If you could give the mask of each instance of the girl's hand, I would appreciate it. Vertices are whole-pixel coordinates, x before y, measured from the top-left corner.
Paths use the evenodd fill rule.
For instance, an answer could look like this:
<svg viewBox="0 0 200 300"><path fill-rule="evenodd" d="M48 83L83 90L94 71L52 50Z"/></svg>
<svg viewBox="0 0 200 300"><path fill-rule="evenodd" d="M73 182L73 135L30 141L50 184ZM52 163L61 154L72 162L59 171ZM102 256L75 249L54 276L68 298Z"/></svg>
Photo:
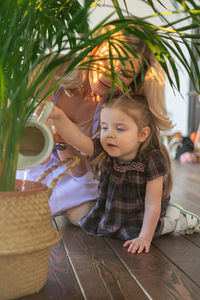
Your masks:
<svg viewBox="0 0 200 300"><path fill-rule="evenodd" d="M61 118L66 117L64 112L59 108L56 106L54 106L48 118L49 119L53 121L55 121L59 122Z"/></svg>
<svg viewBox="0 0 200 300"><path fill-rule="evenodd" d="M55 144L60 143L66 144L62 138L58 133L55 126L56 122L59 122L62 117L65 118L65 115L63 111L56 106L54 106L46 122L46 125L49 127L54 139L54 142Z"/></svg>
<svg viewBox="0 0 200 300"><path fill-rule="evenodd" d="M59 118L60 118L64 115L65 115L63 111L59 108L57 106L53 106L53 108L51 112L48 117L48 118L47 122L50 119L54 120L58 120L59 122ZM37 108L36 111L36 115L39 117L41 114L47 101L43 101Z"/></svg>
<svg viewBox="0 0 200 300"><path fill-rule="evenodd" d="M124 247L128 247L128 250L126 250L130 253L134 253L133 254L137 252L139 254L141 254L145 249L145 253L148 253L150 248L151 242L150 240L140 237L134 239L126 241L123 246Z"/></svg>

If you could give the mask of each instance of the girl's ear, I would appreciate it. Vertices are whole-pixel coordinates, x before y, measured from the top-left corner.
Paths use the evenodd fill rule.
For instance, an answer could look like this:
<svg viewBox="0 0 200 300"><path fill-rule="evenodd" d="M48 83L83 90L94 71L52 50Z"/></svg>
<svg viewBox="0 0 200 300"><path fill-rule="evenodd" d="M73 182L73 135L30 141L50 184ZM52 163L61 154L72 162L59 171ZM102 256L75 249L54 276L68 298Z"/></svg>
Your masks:
<svg viewBox="0 0 200 300"><path fill-rule="evenodd" d="M142 128L139 134L139 142L144 142L148 137L150 133L150 128L149 127L145 127L143 128Z"/></svg>

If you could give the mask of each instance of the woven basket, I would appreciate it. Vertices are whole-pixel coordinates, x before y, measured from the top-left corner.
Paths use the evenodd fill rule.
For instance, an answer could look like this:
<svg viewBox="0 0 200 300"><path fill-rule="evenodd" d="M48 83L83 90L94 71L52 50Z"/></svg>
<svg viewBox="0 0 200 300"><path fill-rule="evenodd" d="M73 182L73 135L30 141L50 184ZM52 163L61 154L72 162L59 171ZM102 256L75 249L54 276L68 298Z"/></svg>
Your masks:
<svg viewBox="0 0 200 300"><path fill-rule="evenodd" d="M0 192L0 300L13 299L38 292L44 285L46 281L48 272L48 263L51 246L60 240L60 235L56 230L51 227L51 215L48 203L48 199L57 181L73 168L80 160L75 157L70 158L61 162L45 172L40 179L36 182L17 180L16 185L17 192ZM62 164L68 163L72 162L63 173L53 180L49 188L41 182L50 172Z"/></svg>

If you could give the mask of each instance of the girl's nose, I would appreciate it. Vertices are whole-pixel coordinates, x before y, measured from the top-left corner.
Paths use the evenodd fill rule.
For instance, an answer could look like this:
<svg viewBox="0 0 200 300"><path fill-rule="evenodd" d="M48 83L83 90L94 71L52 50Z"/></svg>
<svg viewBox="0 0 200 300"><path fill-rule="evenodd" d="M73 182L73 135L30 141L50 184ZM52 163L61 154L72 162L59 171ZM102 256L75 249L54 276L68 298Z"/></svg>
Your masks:
<svg viewBox="0 0 200 300"><path fill-rule="evenodd" d="M107 133L107 138L115 138L115 134L114 134L113 130L109 130Z"/></svg>

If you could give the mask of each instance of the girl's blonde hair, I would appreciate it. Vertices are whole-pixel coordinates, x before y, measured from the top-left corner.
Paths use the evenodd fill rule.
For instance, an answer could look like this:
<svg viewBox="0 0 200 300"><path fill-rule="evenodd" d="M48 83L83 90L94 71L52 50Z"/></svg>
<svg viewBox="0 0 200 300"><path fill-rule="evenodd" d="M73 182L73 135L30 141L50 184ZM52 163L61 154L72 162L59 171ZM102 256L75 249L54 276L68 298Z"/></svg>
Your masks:
<svg viewBox="0 0 200 300"><path fill-rule="evenodd" d="M150 109L155 118L156 126L161 130L166 131L172 128L172 124L167 114L165 106L164 94L165 84L165 77L164 72L161 66L156 59L145 42L132 33L122 30L122 31L113 33L111 37L99 45L95 47L90 56L95 56L108 40L113 42L113 44L118 44L122 49L124 42L128 47L124 47L124 52L132 53L126 49L131 49L142 57L142 63L145 71L144 78L138 74L136 84L132 81L131 87L132 93L146 96ZM83 86L85 81L88 80L88 71L77 68L69 74L62 79L62 84L66 91L70 91L75 90L81 86ZM109 30L113 30L114 25L110 25L103 28L96 32L95 36L103 34ZM134 25L129 25L130 28L134 29ZM139 57L135 59L139 59Z"/></svg>
<svg viewBox="0 0 200 300"><path fill-rule="evenodd" d="M162 143L160 139L160 130L157 125L155 116L152 113L148 104L148 102L145 96L135 95L131 96L125 95L120 95L113 98L112 100L108 101L102 105L102 109L106 107L114 107L118 108L126 114L133 119L137 126L140 132L144 127L150 127L150 133L146 140L141 144L138 151L138 155L142 158L145 159L152 150L157 149L161 152L167 172L167 174L164 179L164 187L163 196L165 197L169 195L171 191L172 187L172 176L171 163L168 152L164 145ZM106 156L105 152L103 152L94 160L95 164L101 165Z"/></svg>

